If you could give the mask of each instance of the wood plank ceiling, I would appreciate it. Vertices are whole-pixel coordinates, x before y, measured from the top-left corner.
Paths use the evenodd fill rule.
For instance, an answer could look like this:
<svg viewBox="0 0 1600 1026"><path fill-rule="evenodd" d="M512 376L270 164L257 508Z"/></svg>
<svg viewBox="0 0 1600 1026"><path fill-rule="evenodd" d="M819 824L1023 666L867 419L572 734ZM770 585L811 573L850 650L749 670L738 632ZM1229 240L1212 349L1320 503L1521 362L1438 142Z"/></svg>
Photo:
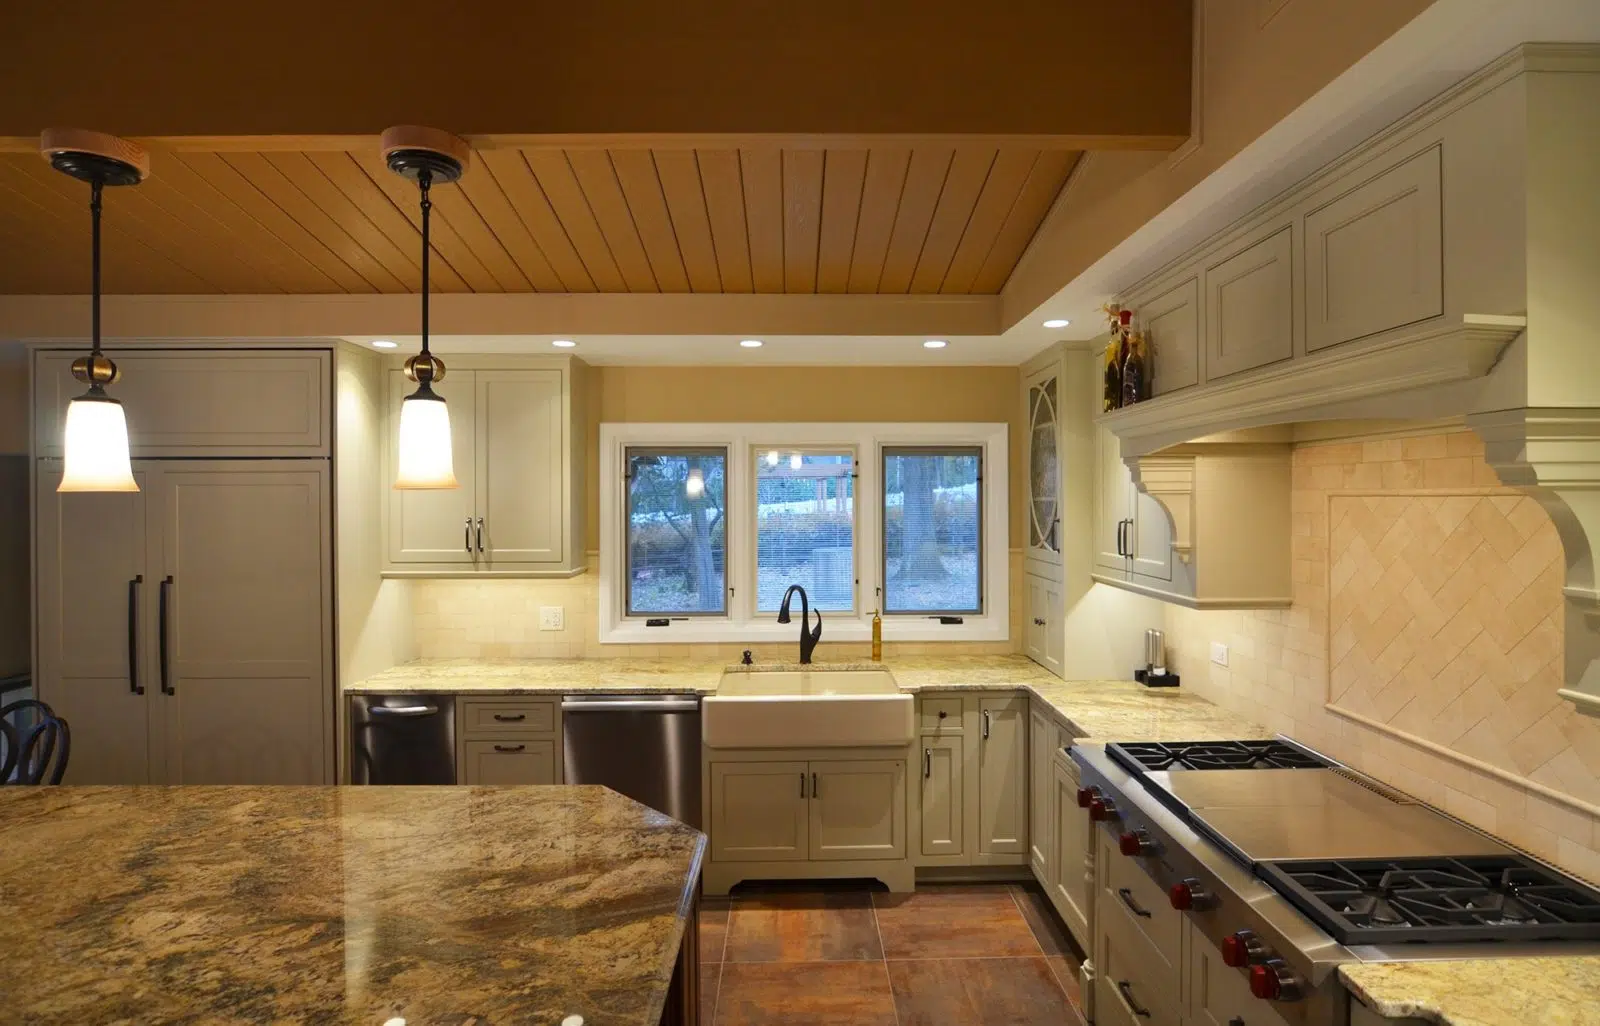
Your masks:
<svg viewBox="0 0 1600 1026"><path fill-rule="evenodd" d="M477 151L460 185L435 188L433 288L442 292L995 294L1000 291L1079 158L1079 152L959 143L871 148L488 148ZM139 186L106 191L103 287L111 294L409 293L419 288L419 220L416 189L386 170L375 145L370 150L234 151L153 150L151 178ZM52 170L36 153L0 153L0 294L56 294L88 292L88 188Z"/></svg>

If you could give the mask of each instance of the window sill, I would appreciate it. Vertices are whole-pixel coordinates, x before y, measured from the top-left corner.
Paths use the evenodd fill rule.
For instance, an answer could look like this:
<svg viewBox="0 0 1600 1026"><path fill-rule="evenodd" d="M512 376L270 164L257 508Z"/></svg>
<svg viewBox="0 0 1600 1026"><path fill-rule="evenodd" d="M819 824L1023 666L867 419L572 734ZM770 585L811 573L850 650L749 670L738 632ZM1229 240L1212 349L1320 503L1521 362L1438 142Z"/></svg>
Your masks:
<svg viewBox="0 0 1600 1026"><path fill-rule="evenodd" d="M604 644L743 643L771 643L798 640L799 618L796 610L792 624L780 624L768 619L738 623L726 618L693 618L671 621L668 627L646 627L642 619L600 625L599 641ZM888 642L970 642L1010 640L1009 624L993 616L966 616L963 624L947 625L927 617L885 618L883 625L883 641ZM871 642L871 619L824 614L822 642Z"/></svg>

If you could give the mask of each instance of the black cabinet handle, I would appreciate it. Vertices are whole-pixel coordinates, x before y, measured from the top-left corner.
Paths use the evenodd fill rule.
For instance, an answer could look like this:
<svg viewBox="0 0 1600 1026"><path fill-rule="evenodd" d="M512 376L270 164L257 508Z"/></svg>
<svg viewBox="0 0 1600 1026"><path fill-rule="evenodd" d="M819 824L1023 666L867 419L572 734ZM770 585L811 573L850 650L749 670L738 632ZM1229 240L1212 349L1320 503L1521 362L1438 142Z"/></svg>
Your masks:
<svg viewBox="0 0 1600 1026"><path fill-rule="evenodd" d="M986 709L982 714L982 738L987 741L990 737L991 725L991 713Z"/></svg>
<svg viewBox="0 0 1600 1026"><path fill-rule="evenodd" d="M158 634L158 648L161 690L164 695L175 695L175 689L170 682L169 633L168 621L169 615L169 598L174 579L172 575L168 575L161 581L158 596L159 627Z"/></svg>
<svg viewBox="0 0 1600 1026"><path fill-rule="evenodd" d="M1060 517L1053 519L1049 533L1047 545L1052 551L1061 552L1061 546L1059 540Z"/></svg>
<svg viewBox="0 0 1600 1026"><path fill-rule="evenodd" d="M931 766L932 752L931 748L925 748L924 755L924 775L925 779L931 779Z"/></svg>
<svg viewBox="0 0 1600 1026"><path fill-rule="evenodd" d="M1246 1026L1245 1020L1240 1016L1235 1016L1230 1019L1227 1026Z"/></svg>
<svg viewBox="0 0 1600 1026"><path fill-rule="evenodd" d="M128 617L127 632L129 684L131 692L136 695L144 695L145 689L139 683L138 636L138 593L143 579L141 574L128 581Z"/></svg>
<svg viewBox="0 0 1600 1026"><path fill-rule="evenodd" d="M484 550L484 542L483 537L484 519L480 516L477 520L476 534L477 550L481 554Z"/></svg>
<svg viewBox="0 0 1600 1026"><path fill-rule="evenodd" d="M520 714L509 715L497 713L493 715L494 720L501 722L517 722L525 720L525 714Z"/></svg>
<svg viewBox="0 0 1600 1026"><path fill-rule="evenodd" d="M799 796L803 799L807 797L806 786L806 774L802 771L799 775L800 781L800 792Z"/></svg>
<svg viewBox="0 0 1600 1026"><path fill-rule="evenodd" d="M818 797L818 780L817 773L813 772L811 775L811 797L814 799Z"/></svg>
<svg viewBox="0 0 1600 1026"><path fill-rule="evenodd" d="M493 749L498 752L519 752L525 750L526 744L506 745L496 744Z"/></svg>
<svg viewBox="0 0 1600 1026"><path fill-rule="evenodd" d="M1036 617L1032 620L1035 626L1041 626L1041 627L1046 625L1046 619Z"/></svg>
<svg viewBox="0 0 1600 1026"><path fill-rule="evenodd" d="M1134 1015L1143 1018L1149 1018L1151 1014L1149 1010L1138 1005L1131 993L1131 983L1127 980L1117 981L1117 989Z"/></svg>
<svg viewBox="0 0 1600 1026"><path fill-rule="evenodd" d="M1140 918L1151 918L1152 914L1150 911L1142 908L1133 900L1131 892L1128 888L1122 888L1117 891L1120 898L1130 911Z"/></svg>

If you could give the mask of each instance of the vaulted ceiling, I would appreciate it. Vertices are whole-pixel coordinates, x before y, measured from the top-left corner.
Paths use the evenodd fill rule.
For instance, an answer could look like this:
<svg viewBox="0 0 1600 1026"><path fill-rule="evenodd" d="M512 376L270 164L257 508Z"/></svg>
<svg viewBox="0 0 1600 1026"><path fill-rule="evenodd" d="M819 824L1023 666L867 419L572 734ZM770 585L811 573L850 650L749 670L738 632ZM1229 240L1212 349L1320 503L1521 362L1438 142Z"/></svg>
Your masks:
<svg viewBox="0 0 1600 1026"><path fill-rule="evenodd" d="M432 286L440 292L994 294L1000 291L1081 154L1072 149L934 141L907 145L811 145L681 148L638 145L478 147L460 183L434 189ZM419 288L420 221L415 187L386 170L374 138L368 146L263 150L241 147L152 149L152 175L137 187L109 189L105 200L104 288L114 294L403 293ZM88 260L87 188L52 170L37 153L0 152L0 293L60 294L86 292Z"/></svg>

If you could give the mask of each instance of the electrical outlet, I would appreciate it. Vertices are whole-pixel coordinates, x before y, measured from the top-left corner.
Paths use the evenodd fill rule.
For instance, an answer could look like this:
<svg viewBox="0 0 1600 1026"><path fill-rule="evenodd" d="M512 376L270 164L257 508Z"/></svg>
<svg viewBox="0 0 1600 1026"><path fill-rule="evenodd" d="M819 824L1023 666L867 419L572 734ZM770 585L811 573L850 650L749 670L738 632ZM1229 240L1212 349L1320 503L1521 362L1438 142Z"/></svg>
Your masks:
<svg viewBox="0 0 1600 1026"><path fill-rule="evenodd" d="M1212 642L1210 648L1210 658L1212 662L1223 667L1228 667L1228 648L1225 644L1218 642Z"/></svg>
<svg viewBox="0 0 1600 1026"><path fill-rule="evenodd" d="M564 629L564 606L540 606L539 611L539 631L560 631Z"/></svg>

